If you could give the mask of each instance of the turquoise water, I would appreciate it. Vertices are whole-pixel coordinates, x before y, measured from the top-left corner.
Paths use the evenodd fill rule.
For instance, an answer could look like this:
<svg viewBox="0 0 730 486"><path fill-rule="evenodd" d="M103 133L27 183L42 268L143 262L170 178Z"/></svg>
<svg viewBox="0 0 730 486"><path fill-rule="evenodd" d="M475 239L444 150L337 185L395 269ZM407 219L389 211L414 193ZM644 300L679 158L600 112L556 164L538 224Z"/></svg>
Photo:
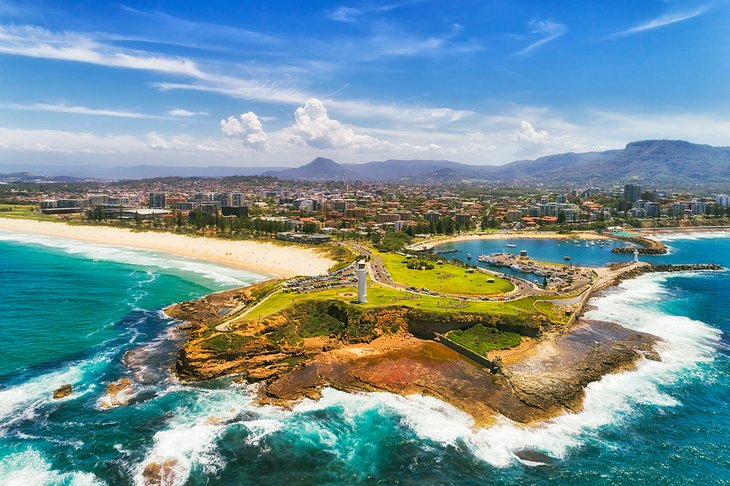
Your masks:
<svg viewBox="0 0 730 486"><path fill-rule="evenodd" d="M668 484L730 484L730 372L730 274L726 272L644 276L593 300L592 318L609 319L662 336L661 363L643 362L637 370L610 376L589 386L584 410L528 429L507 422L476 430L468 417L439 400L421 397L405 398L385 393L356 395L326 390L322 401L306 401L292 410L252 405L253 388L223 381L187 386L173 381L167 369L173 362L178 337L169 331L177 324L158 312L167 304L258 279L254 275L148 253L2 233L0 241L0 484L143 484L142 470L147 462L172 460L174 475L169 484ZM665 262L711 261L730 266L730 239L723 237L697 238L691 236L667 241L672 253L658 258ZM107 384L124 376L132 377L135 392L129 405L103 411L99 406ZM546 454L543 464L524 464L513 453L525 447ZM542 242L527 248L538 260L563 253ZM65 383L73 383L75 394L58 402L51 399L52 390ZM595 251L579 258L597 264L619 256Z"/></svg>

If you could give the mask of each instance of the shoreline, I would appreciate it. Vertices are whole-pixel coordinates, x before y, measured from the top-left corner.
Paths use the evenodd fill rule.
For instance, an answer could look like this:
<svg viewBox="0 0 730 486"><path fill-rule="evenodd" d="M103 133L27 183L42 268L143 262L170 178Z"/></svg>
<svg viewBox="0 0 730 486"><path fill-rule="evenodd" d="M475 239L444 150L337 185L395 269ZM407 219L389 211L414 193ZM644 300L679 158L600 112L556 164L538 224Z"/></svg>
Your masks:
<svg viewBox="0 0 730 486"><path fill-rule="evenodd" d="M500 232L475 233L446 237L439 237L431 238L418 242L413 243L407 248L416 248L426 246L437 246L445 244L464 241L483 240L535 239L544 239L569 240L573 239L586 240L601 240L606 241L611 239L611 237L591 231L580 232L568 234L564 234L555 232L529 231L518 231L508 232L498 231Z"/></svg>
<svg viewBox="0 0 730 486"><path fill-rule="evenodd" d="M726 232L730 233L730 226L694 226L690 227L672 227L646 228L634 229L630 231L646 236L654 234L669 234L673 233L682 234L691 234L695 233L699 234L714 233L722 233Z"/></svg>
<svg viewBox="0 0 730 486"><path fill-rule="evenodd" d="M0 230L18 233L65 238L102 245L128 247L143 250L153 251L220 264L228 267L245 270L265 276L288 278L301 275L318 275L326 273L335 262L313 249L279 245L264 242L224 240L205 237L196 237L160 232L135 232L129 229L100 226L75 226L59 222L46 222L30 220L0 218Z"/></svg>

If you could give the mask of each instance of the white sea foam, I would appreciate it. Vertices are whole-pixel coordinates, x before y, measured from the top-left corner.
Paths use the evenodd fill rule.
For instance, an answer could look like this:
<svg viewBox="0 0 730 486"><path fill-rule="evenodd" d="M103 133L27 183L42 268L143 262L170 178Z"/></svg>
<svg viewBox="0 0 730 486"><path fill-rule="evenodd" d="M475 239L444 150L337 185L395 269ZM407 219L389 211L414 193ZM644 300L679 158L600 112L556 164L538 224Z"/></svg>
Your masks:
<svg viewBox="0 0 730 486"><path fill-rule="evenodd" d="M669 276L650 275L622 283L619 289L594 300L595 309L589 312L588 318L618 322L629 328L657 335L665 340L658 348L662 362L642 360L634 371L608 375L599 381L588 385L582 412L563 415L537 426L526 427L502 417L495 426L475 430L473 419L453 406L433 398L420 396L403 397L387 393L351 394L325 389L320 401L306 401L294 408L295 413L331 407L343 407L346 421L356 421L365 411L390 409L402 417L401 423L410 428L420 437L446 445L464 444L479 458L495 466L505 467L518 461L515 452L526 449L538 451L555 458L564 458L571 450L598 434L600 428L620 421L622 417L633 414L640 405L667 407L679 405L677 400L659 389L660 386L674 382L686 371L696 368L697 364L711 360L720 332L704 323L680 316L672 316L661 311L656 304L669 293L662 285Z"/></svg>
<svg viewBox="0 0 730 486"><path fill-rule="evenodd" d="M52 400L53 391L65 384L76 384L80 382L84 372L79 366L72 366L63 370L42 375L19 385L0 390L0 416L1 430L15 421L33 417L37 407ZM73 395L62 400L77 398Z"/></svg>
<svg viewBox="0 0 730 486"><path fill-rule="evenodd" d="M694 241L704 239L730 238L730 232L724 231L710 231L706 232L689 232L685 233L681 232L675 233L666 233L662 232L649 235L652 239L654 239L665 242L669 242L673 241L682 240Z"/></svg>
<svg viewBox="0 0 730 486"><path fill-rule="evenodd" d="M719 331L703 323L686 317L669 315L661 311L656 304L662 297L667 298L667 291L662 285L669 276L649 275L622 283L619 289L593 301L595 309L587 313L587 318L614 321L632 329L657 335L665 340L657 349L663 361L659 362L643 360L634 371L608 375L587 386L583 409L580 413L566 414L535 427L521 427L504 420L501 424L475 432L463 431L463 437L476 455L497 466L506 466L514 459L514 452L523 449L533 449L558 458L564 457L570 450L596 434L599 428L619 421L623 416L633 413L638 405L651 405L663 407L678 405L676 399L659 390L658 386L674 382L685 371L695 367L699 363L712 360L712 353L720 335Z"/></svg>
<svg viewBox="0 0 730 486"><path fill-rule="evenodd" d="M60 472L53 469L40 452L29 447L24 451L16 453L0 458L0 484L7 486L18 486L41 485L60 484L72 486L103 485L105 483L92 474L84 472Z"/></svg>
<svg viewBox="0 0 730 486"><path fill-rule="evenodd" d="M164 273L177 274L193 274L201 276L220 285L230 286L251 283L264 278L258 274L230 268L206 262L187 259L150 251L90 243L72 239L3 231L0 230L0 241L8 241L43 246L58 249L72 255L79 255L92 260L113 262L133 265L139 267L155 268L160 270Z"/></svg>
<svg viewBox="0 0 730 486"><path fill-rule="evenodd" d="M175 411L175 416L164 430L160 430L154 435L152 448L148 451L143 462L136 467L134 473L135 482L140 485L145 484L144 469L153 462L160 464L168 463L172 473L164 484L171 485L185 484L193 468L201 468L204 473L213 474L225 465L217 451L217 440L225 430L229 421L234 419L244 405L250 401L252 394L244 387L232 386L227 389L206 390L178 385L172 385L165 392L185 392L191 395L184 406Z"/></svg>

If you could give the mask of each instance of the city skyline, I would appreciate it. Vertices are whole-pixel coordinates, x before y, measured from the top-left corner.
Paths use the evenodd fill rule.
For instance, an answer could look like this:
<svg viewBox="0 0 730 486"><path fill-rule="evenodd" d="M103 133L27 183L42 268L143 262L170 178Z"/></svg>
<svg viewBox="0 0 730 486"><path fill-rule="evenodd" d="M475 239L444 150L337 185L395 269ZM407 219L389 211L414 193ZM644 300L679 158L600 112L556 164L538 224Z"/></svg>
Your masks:
<svg viewBox="0 0 730 486"><path fill-rule="evenodd" d="M627 142L648 138L680 138L699 143L727 145L727 81L730 73L727 2L620 2L609 5L572 5L565 2L461 2L453 5L417 0L374 4L321 2L293 5L281 1L255 6L225 2L203 7L193 2L159 3L154 9L140 2L64 5L64 9L42 2L0 2L0 85L0 163L127 165L142 164L191 165L298 166L320 154L346 163L393 158L447 159L474 164L500 164L554 153L622 148Z"/></svg>

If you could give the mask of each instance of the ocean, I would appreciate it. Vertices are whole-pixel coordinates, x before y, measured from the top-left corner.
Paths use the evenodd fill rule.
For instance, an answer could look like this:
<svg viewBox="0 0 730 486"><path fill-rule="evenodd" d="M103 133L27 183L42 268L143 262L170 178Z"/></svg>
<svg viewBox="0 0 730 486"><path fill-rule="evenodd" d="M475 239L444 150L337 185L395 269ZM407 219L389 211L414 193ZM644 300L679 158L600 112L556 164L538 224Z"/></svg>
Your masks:
<svg viewBox="0 0 730 486"><path fill-rule="evenodd" d="M305 401L290 410L252 404L254 388L225 379L201 384L180 384L169 374L181 336L173 331L179 324L160 312L168 304L262 279L258 275L160 254L36 236L0 232L0 485L144 484L143 468L151 461L166 462L174 472L168 484L456 484L730 484L730 272L647 275L593 298L589 318L611 320L661 337L661 362L641 362L636 370L611 375L589 385L583 410L533 427L522 427L505 420L485 429L475 429L470 418L453 407L430 397L402 397L386 393L349 394L327 388L321 401ZM730 239L726 233L664 237L671 253L651 260L666 262L716 262L730 267ZM132 378L133 393L129 405L103 409L106 384L124 377ZM562 261L566 243L541 240L516 241L536 259ZM573 262L594 265L628 258L600 248L570 246ZM461 255L501 251L504 241L453 243ZM73 384L74 394L58 401L51 397L53 390L66 383ZM538 462L521 461L514 453L524 448L542 453Z"/></svg>

